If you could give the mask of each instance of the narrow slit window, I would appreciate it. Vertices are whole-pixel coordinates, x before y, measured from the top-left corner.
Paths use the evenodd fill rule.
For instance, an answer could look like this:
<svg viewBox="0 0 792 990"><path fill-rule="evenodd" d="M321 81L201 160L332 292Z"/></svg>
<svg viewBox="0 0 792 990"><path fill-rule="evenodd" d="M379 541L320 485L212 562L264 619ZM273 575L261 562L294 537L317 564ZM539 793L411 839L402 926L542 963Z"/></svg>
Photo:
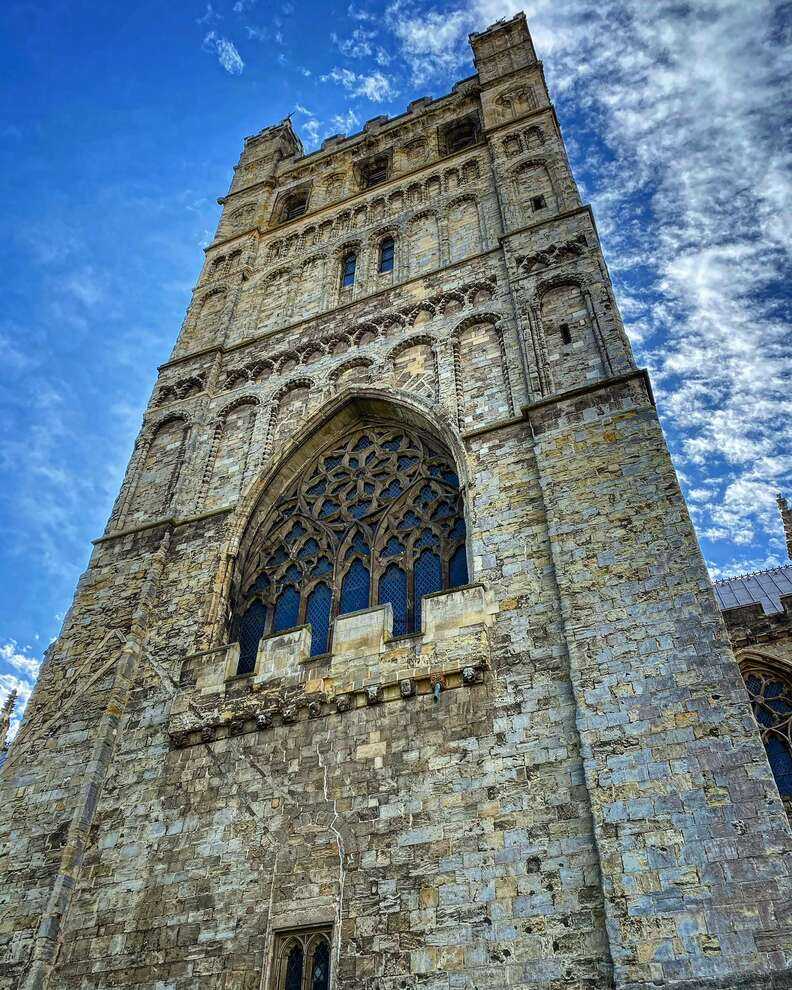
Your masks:
<svg viewBox="0 0 792 990"><path fill-rule="evenodd" d="M385 571L380 579L379 588L379 604L391 603L393 613L393 634L397 636L406 634L408 630L408 604L407 581L405 572L395 564L391 564Z"/></svg>
<svg viewBox="0 0 792 990"><path fill-rule="evenodd" d="M264 633L266 621L266 608L261 602L255 601L247 610L242 619L239 632L240 652L237 671L240 675L250 673L254 670L259 643Z"/></svg>
<svg viewBox="0 0 792 990"><path fill-rule="evenodd" d="M273 632L283 631L297 626L299 619L300 596L296 588L289 586L282 591L276 602L273 619Z"/></svg>
<svg viewBox="0 0 792 990"><path fill-rule="evenodd" d="M357 257L355 253L349 253L344 259L342 273L342 287L346 288L354 285L356 273Z"/></svg>
<svg viewBox="0 0 792 990"><path fill-rule="evenodd" d="M435 553L425 549L417 559L414 570L414 630L418 633L421 629L422 607L423 596L442 590L442 574L440 557Z"/></svg>
<svg viewBox="0 0 792 990"><path fill-rule="evenodd" d="M355 560L347 572L342 583L339 615L369 608L369 594L370 578L369 571L360 560Z"/></svg>
<svg viewBox="0 0 792 990"><path fill-rule="evenodd" d="M311 645L311 655L314 656L326 653L328 648L331 601L332 597L330 589L326 583L322 582L313 589L307 599L306 608L306 622L311 625L312 632Z"/></svg>
<svg viewBox="0 0 792 990"><path fill-rule="evenodd" d="M531 198L532 209L536 212L546 208L547 204L545 196L542 193Z"/></svg>
<svg viewBox="0 0 792 990"><path fill-rule="evenodd" d="M565 345L571 344L572 340L569 325L565 323L560 325L560 333L562 341Z"/></svg>
<svg viewBox="0 0 792 990"><path fill-rule="evenodd" d="M395 242L393 238L389 237L381 242L379 257L379 272L384 273L393 271L394 266L395 248Z"/></svg>

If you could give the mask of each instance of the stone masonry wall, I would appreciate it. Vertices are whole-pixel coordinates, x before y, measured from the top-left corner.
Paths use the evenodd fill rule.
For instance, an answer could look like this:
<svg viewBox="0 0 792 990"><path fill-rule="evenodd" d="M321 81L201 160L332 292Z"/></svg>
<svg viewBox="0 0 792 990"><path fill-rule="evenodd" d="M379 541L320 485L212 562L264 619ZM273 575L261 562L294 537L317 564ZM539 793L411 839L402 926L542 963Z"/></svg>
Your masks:
<svg viewBox="0 0 792 990"><path fill-rule="evenodd" d="M39 682L23 727L2 770L0 810L0 988L273 989L270 969L276 933L313 924L332 927L332 990L637 990L792 986L791 832L762 748L661 433L645 375L635 369L590 210L581 203L523 15L471 37L477 72L440 100L417 99L396 119L374 118L358 136L333 138L307 156L286 121L247 139L171 359L162 368L118 499ZM390 605L337 618L329 653L311 658L307 626L263 638L252 674L237 675L238 644L229 642L237 577L256 521L320 445L375 420L435 437L455 459L465 504L469 585L424 598L420 631L394 639ZM463 119L476 122L475 143L448 154L449 128ZM389 162L386 181L365 189L366 168L379 155ZM380 245L395 239L394 271L378 272ZM342 264L351 252L357 259L354 285L341 286ZM304 215L284 221L284 209L307 196Z"/></svg>

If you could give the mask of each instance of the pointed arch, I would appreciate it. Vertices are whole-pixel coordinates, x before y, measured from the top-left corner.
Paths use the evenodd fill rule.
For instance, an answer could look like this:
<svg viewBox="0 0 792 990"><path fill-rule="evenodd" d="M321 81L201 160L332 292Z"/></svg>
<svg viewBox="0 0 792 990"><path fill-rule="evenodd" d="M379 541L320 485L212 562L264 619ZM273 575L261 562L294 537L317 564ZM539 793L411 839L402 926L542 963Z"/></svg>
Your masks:
<svg viewBox="0 0 792 990"><path fill-rule="evenodd" d="M217 416L204 472L198 504L207 511L228 504L236 499L242 491L250 452L250 448L260 400L254 395L242 395L227 404Z"/></svg>
<svg viewBox="0 0 792 990"><path fill-rule="evenodd" d="M252 573L263 558L254 545L271 531L261 529L279 510L279 501L321 455L341 438L373 429L417 437L419 442L441 453L450 473L445 484L463 506L467 480L466 458L459 439L429 405L408 397L396 399L381 390L370 388L334 397L283 445L283 452L251 487L233 514L224 558L229 563L218 576L215 594L208 608L209 640L216 643L226 641L229 633L225 618L230 606L235 616L239 617L244 595L252 584ZM357 502L346 502L351 507L368 498L385 499L370 518L367 506L362 506L354 525L370 528L370 547L374 547L376 533L371 528L375 517L381 521L404 493L395 489L384 495L384 475L376 483L377 494L360 489ZM322 556L331 557L328 551L341 518L332 505L324 513L318 508L306 515L315 531L311 535L317 545L312 562L317 563ZM451 560L465 526L464 518L453 539L457 542L444 550L445 573L451 574ZM301 604L304 613L311 588L321 581L329 581L324 564L325 573L313 575L303 588ZM333 615L337 609L340 571L333 563ZM448 526L447 512L442 510L432 525ZM372 574L371 600L376 601L375 574ZM377 561L375 570L384 567L384 561ZM318 489L310 498L321 495Z"/></svg>

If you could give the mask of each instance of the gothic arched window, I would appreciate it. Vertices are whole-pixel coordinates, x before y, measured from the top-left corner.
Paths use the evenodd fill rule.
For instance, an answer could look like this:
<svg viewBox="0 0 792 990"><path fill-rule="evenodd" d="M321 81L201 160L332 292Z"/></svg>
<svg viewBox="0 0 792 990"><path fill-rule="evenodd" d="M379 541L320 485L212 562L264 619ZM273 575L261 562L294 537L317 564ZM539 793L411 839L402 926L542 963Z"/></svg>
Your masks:
<svg viewBox="0 0 792 990"><path fill-rule="evenodd" d="M271 986L272 990L329 990L330 968L330 931L309 930L277 936Z"/></svg>
<svg viewBox="0 0 792 990"><path fill-rule="evenodd" d="M761 664L752 663L743 667L742 672L752 708L780 794L785 798L792 798L792 677L785 676Z"/></svg>
<svg viewBox="0 0 792 990"><path fill-rule="evenodd" d="M394 617L394 636L421 630L423 598L431 593L468 583L466 533L459 481L449 452L429 437L391 426L379 425L359 430L323 449L279 498L253 538L245 559L231 636L240 642L239 674L253 671L260 637L307 623L312 627L312 656L328 652L331 624L335 616L390 602Z"/></svg>

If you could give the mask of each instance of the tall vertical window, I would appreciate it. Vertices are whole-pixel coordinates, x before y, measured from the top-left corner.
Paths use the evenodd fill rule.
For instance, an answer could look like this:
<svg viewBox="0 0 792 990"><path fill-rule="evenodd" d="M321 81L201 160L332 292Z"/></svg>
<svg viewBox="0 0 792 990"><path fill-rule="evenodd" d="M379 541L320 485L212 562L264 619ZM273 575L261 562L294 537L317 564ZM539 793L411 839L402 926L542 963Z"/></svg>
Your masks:
<svg viewBox="0 0 792 990"><path fill-rule="evenodd" d="M783 674L758 663L747 665L742 671L751 705L780 794L785 799L792 799L792 676Z"/></svg>
<svg viewBox="0 0 792 990"><path fill-rule="evenodd" d="M350 253L344 258L342 270L342 287L349 287L354 285L356 272L357 258L356 253Z"/></svg>
<svg viewBox="0 0 792 990"><path fill-rule="evenodd" d="M319 929L282 933L276 935L270 990L329 990L330 982L330 931Z"/></svg>
<svg viewBox="0 0 792 990"><path fill-rule="evenodd" d="M381 242L379 253L379 262L378 269L380 273L384 273L393 271L394 265L395 243L394 238L388 237Z"/></svg>
<svg viewBox="0 0 792 990"><path fill-rule="evenodd" d="M342 441L331 444L309 462L302 474L279 498L266 518L257 523L256 534L246 555L232 634L241 644L239 673L252 670L261 636L308 623L312 627L311 653L317 656L330 650L331 622L337 616L387 602L393 607L394 636L420 631L425 597L435 592L468 583L462 496L450 453L431 438L411 431L380 425L354 431Z"/></svg>

